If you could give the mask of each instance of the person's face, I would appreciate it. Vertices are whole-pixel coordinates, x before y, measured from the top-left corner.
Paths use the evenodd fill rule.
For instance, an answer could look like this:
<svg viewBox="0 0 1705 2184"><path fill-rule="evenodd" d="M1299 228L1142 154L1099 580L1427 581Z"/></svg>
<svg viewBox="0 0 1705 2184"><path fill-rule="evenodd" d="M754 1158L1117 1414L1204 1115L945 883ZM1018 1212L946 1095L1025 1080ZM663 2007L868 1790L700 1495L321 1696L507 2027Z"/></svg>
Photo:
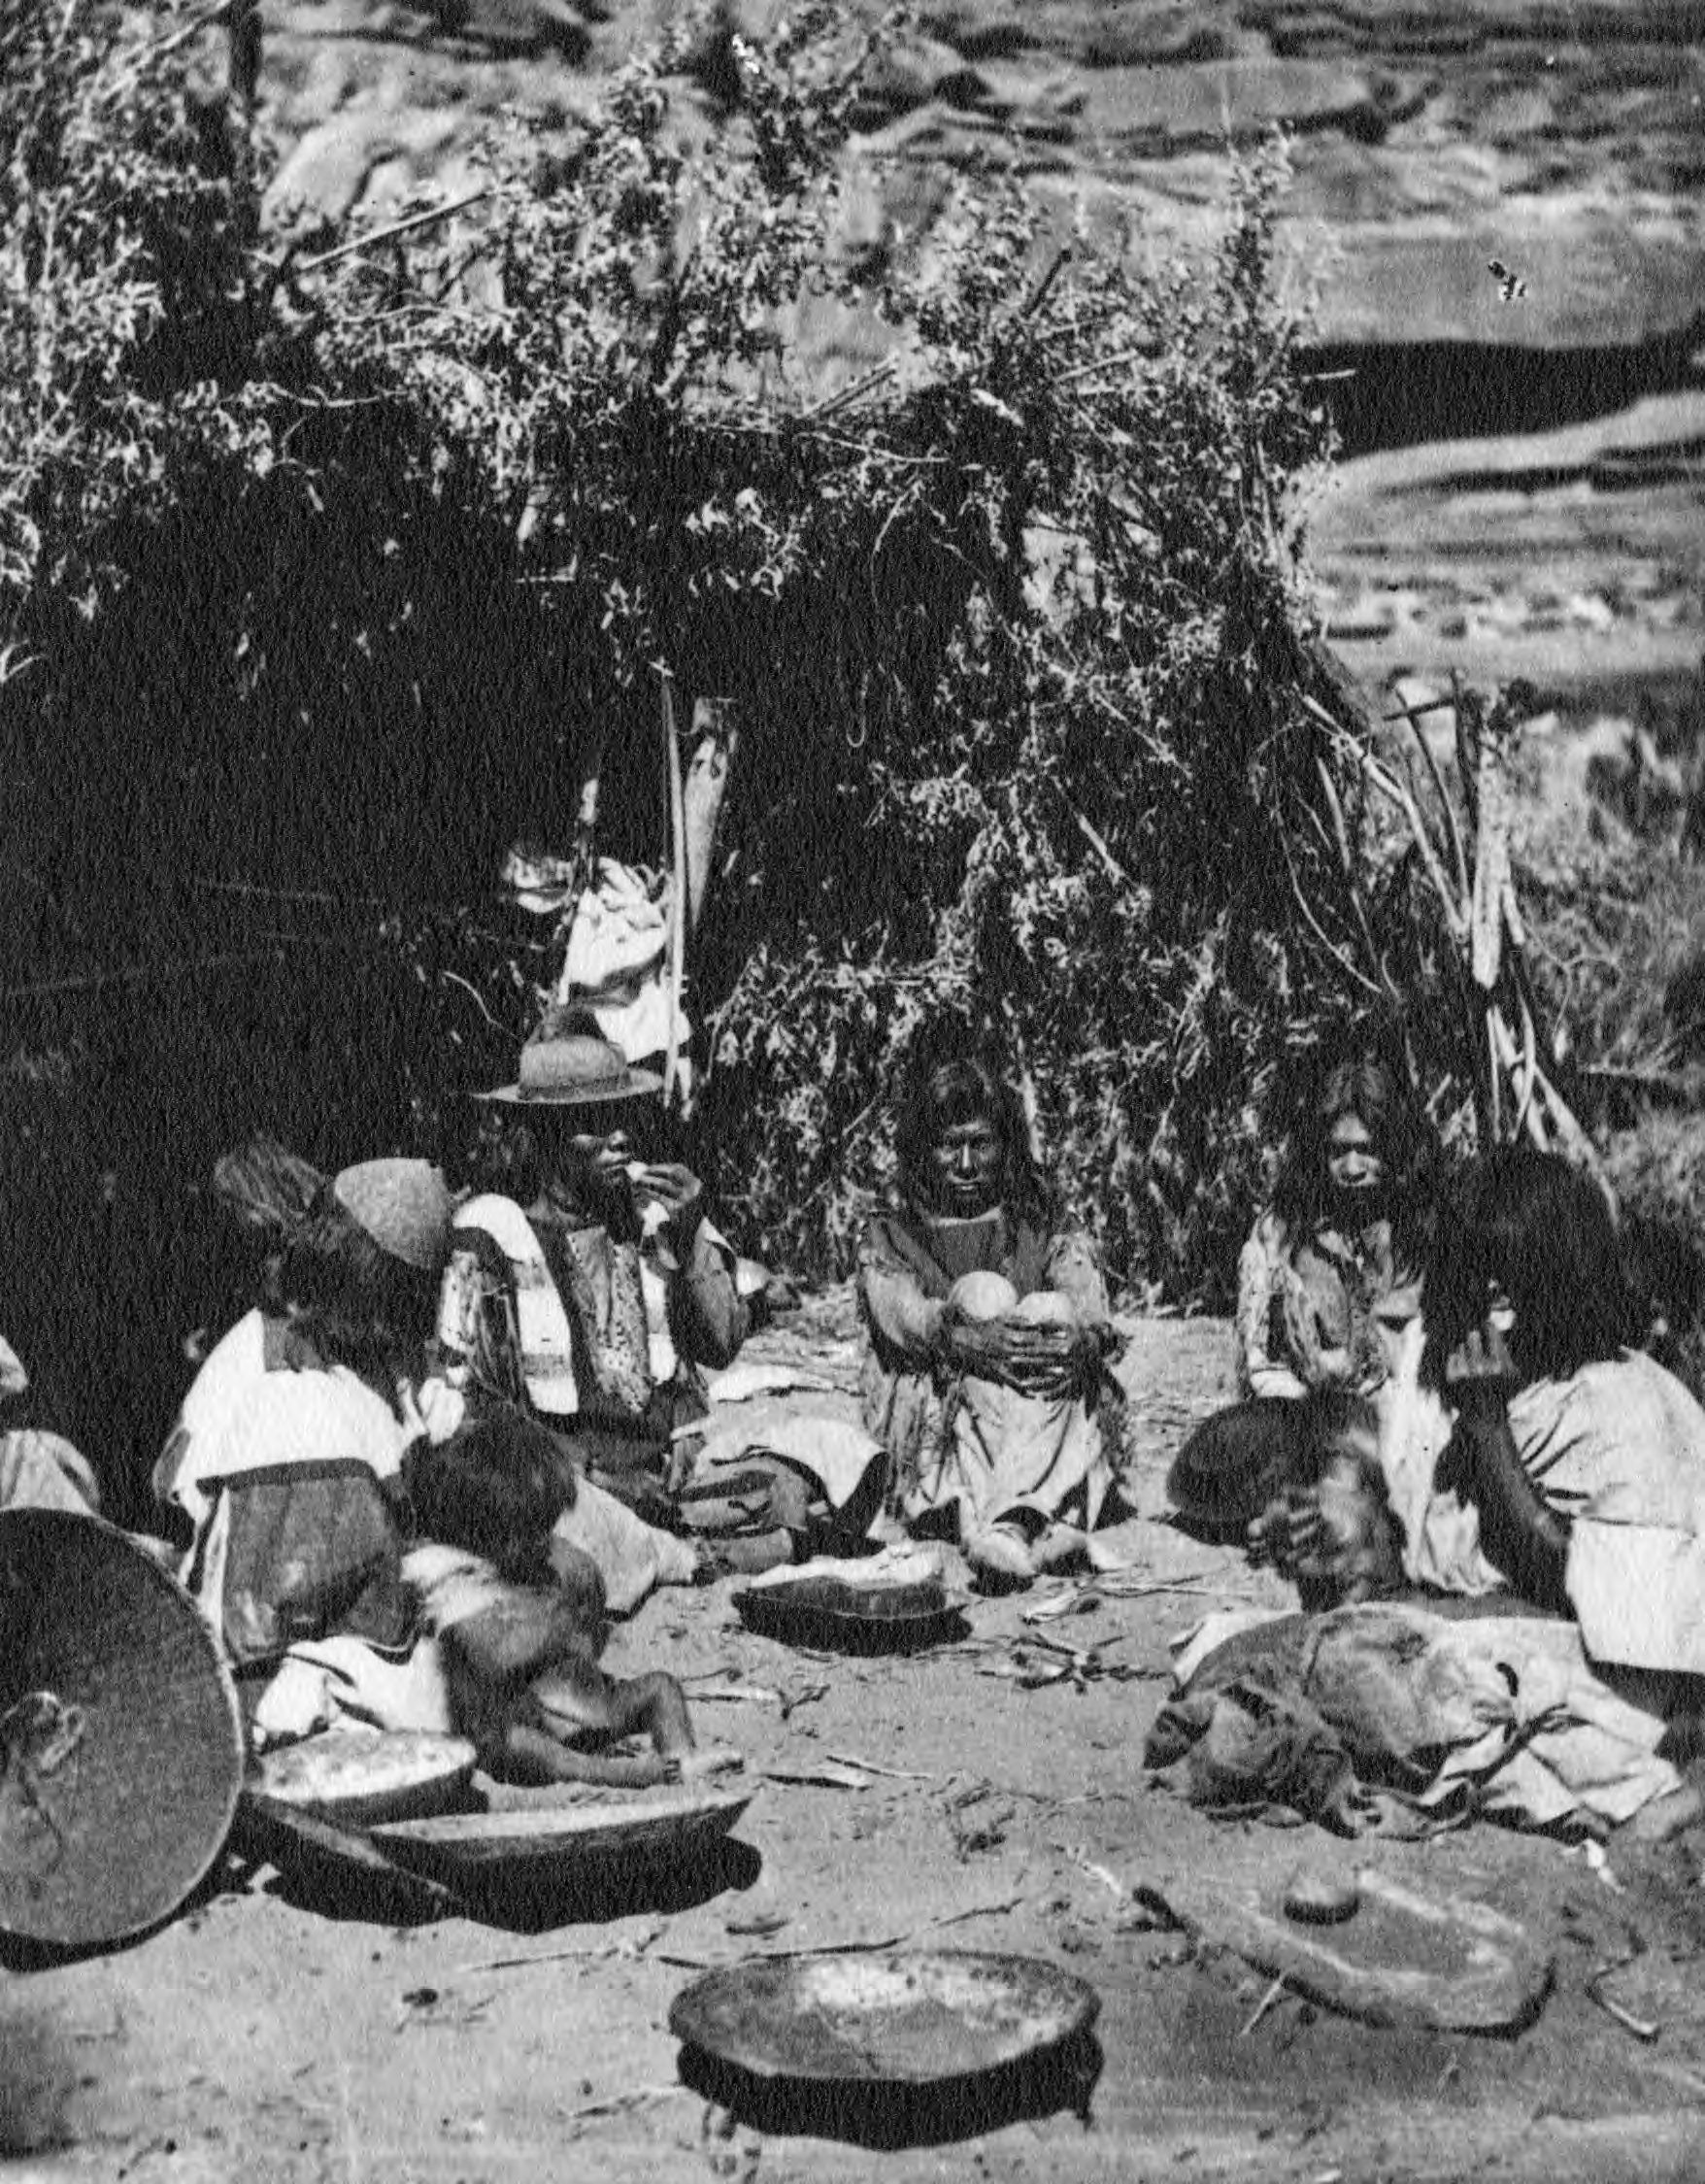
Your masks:
<svg viewBox="0 0 1705 2184"><path fill-rule="evenodd" d="M1382 1190L1386 1180L1386 1163L1376 1148L1366 1124L1354 1113L1346 1113L1336 1118L1329 1127L1326 1144L1326 1170L1334 1193L1343 1200L1372 1199Z"/></svg>
<svg viewBox="0 0 1705 2184"><path fill-rule="evenodd" d="M542 1143L551 1171L570 1189L589 1186L608 1189L622 1177L626 1162L633 1157L632 1141L621 1109L606 1105L560 1110L560 1119Z"/></svg>
<svg viewBox="0 0 1705 2184"><path fill-rule="evenodd" d="M1002 1159L1001 1139L991 1117L979 1115L944 1127L937 1139L932 1156L938 1200L956 1215L986 1212L998 1201Z"/></svg>

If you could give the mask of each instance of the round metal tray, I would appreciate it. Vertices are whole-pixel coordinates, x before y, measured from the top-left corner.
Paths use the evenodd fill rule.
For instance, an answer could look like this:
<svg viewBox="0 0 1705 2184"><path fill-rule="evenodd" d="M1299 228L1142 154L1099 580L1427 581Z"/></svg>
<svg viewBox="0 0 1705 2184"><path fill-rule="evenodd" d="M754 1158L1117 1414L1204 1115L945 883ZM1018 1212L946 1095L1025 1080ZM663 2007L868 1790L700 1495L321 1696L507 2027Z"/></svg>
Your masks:
<svg viewBox="0 0 1705 2184"><path fill-rule="evenodd" d="M688 2047L759 2080L848 2086L917 2088L968 2080L1036 2061L1087 2034L1099 2011L1099 1998L1089 1985L1044 1963L1022 1957L956 1951L895 1951L751 1960L702 1976L677 1997L669 2014L669 2031Z"/></svg>

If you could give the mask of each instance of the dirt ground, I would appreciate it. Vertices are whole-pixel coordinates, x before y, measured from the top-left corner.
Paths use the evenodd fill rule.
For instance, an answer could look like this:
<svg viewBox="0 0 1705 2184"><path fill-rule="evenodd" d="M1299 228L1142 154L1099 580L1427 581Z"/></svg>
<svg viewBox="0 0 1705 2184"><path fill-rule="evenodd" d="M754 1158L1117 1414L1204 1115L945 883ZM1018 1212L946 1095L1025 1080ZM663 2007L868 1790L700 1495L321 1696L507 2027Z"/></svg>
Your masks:
<svg viewBox="0 0 1705 2184"><path fill-rule="evenodd" d="M1705 1908L1696 1844L1612 1851L1603 1871L1560 1845L1483 1826L1422 1845L1340 1843L1315 1830L1207 1822L1144 1777L1142 1739L1167 1686L1168 1638L1217 1605L1279 1600L1277 1582L1155 1522L1144 1544L1144 1587L1043 1627L1090 1656L1085 1677L1025 1689L1000 1674L1034 1598L973 1602L970 1639L924 1656L859 1659L803 1654L744 1630L724 1585L655 1596L612 1644L611 1663L665 1663L692 1686L746 1693L698 1702L701 1734L741 1748L757 1790L723 1857L691 1875L523 1932L463 1919L399 1929L292 1901L274 1874L226 1865L189 1911L143 1943L106 1959L0 1975L0 2147L32 2178L429 2184L518 2177L701 2179L1222 2177L1298 2180L1705 2177ZM1099 1991L1102 2066L1087 2112L1025 2115L953 2143L877 2150L827 2125L763 2134L683 2083L666 2013L697 1969L763 1951L897 1940L1036 1955L1081 1975ZM1433 1894L1461 1893L1520 1918L1555 1955L1555 1986L1532 2029L1510 2039L1372 2031L1286 1994L1257 2018L1266 1977L1151 1925L1117 1888L1187 1870L1276 1887L1304 1856L1317 1868L1367 1864ZM1158 1512L1163 1465L1186 1428L1228 1393L1228 1332L1216 1321L1134 1322L1125 1364L1140 1429L1138 1503ZM781 1339L844 1379L852 1351L839 1306ZM763 1779L835 1759L867 1763L852 1788ZM1631 1958L1606 1987L1655 2037L1625 2030L1588 1992L1594 1973Z"/></svg>

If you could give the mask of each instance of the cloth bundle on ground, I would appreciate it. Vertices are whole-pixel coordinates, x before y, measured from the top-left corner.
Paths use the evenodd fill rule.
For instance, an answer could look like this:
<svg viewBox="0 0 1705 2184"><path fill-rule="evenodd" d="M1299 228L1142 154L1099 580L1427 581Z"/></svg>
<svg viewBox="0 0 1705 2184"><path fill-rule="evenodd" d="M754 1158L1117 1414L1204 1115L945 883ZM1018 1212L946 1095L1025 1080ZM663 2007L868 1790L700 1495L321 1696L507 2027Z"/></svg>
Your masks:
<svg viewBox="0 0 1705 2184"><path fill-rule="evenodd" d="M681 1495L681 1520L695 1530L751 1537L786 1532L790 1545L777 1547L778 1559L799 1560L813 1552L831 1552L864 1537L880 1510L887 1477L887 1452L856 1422L854 1398L828 1394L790 1399L781 1397L734 1403L706 1420L691 1480Z"/></svg>
<svg viewBox="0 0 1705 2184"><path fill-rule="evenodd" d="M1485 1813L1529 1828L1602 1832L1679 1786L1679 1775L1657 1750L1664 1733L1662 1680L1599 1669L1587 1659L1577 1627L1565 1621L1509 1615L1454 1623L1407 1604L1368 1603L1316 1616L1240 1612L1213 1616L1181 1641L1174 1666L1176 1689L1150 1732L1144 1758L1158 1771L1179 1766L1191 1802L1221 1814L1301 1815L1344 1834L1422 1835Z"/></svg>

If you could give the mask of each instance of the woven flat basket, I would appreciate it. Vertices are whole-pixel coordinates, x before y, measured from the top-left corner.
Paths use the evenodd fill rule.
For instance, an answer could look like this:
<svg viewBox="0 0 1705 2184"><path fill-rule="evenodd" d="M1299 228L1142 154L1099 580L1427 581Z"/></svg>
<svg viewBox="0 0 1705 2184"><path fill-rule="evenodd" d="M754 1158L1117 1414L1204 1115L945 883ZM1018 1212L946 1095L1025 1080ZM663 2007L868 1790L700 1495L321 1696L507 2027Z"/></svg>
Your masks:
<svg viewBox="0 0 1705 2184"><path fill-rule="evenodd" d="M147 1930L173 1912L204 1878L226 1840L243 1778L246 1741L235 1689L197 1608L181 1586L121 1532L95 1518L37 1509L0 1510L0 1932L65 1947L111 1945Z"/></svg>

